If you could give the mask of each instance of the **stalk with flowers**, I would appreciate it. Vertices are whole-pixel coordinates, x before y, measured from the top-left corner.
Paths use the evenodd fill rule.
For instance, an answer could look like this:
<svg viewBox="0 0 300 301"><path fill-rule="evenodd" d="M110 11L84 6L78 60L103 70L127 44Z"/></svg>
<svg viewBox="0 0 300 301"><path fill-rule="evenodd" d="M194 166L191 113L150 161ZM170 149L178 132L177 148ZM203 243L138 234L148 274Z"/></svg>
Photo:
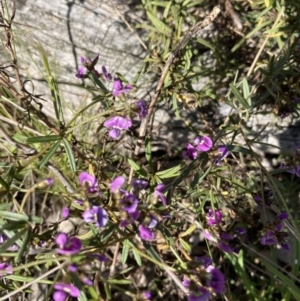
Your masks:
<svg viewBox="0 0 300 301"><path fill-rule="evenodd" d="M242 295L245 300L300 300L297 253L300 238L296 212L291 203L287 204L288 191L283 186L298 181L299 145L293 154L282 156L280 166L272 171L267 170L252 147L258 138L247 138L247 118L255 115L260 103L250 92L251 71L240 83L230 84L226 99L235 111L217 127L210 124L203 114L196 111L198 123L205 121L202 131L191 125L189 130L194 133L194 138L185 137L185 143L175 150L176 155L171 159L166 155L156 157L151 148L154 140L154 128L151 121L159 104L166 102L165 97L174 90L172 107L178 119L180 110L175 97L181 85L189 87L188 78L193 76L191 47L201 30L219 19L221 8L216 6L208 16L181 35L181 22L176 22L173 35L166 23L174 19L164 18L170 13L180 12L183 7L189 15L196 5L189 1L175 2L169 12L164 2L157 7L166 7L161 21L155 15L158 10L143 2L150 23L157 29L156 35L149 33L149 37L159 54L150 51L146 61L161 70L157 78L152 78L157 88L147 97L130 98L130 93L139 88L138 81L133 82L101 65L101 52L94 57L80 57L80 66L74 75L78 80L86 82L97 95L92 102L74 115L70 122L65 122L62 108L56 108L57 120L48 119L31 101L39 101L38 96L28 92L15 59L10 67L18 80L16 88L6 83L6 94L24 106L14 113L25 127L14 127L15 135L4 135L11 129L3 127L2 132L8 146L17 148L13 152L5 145L3 152L7 151L13 159L1 171L0 190L2 198L0 205L0 287L0 301L12 298L31 298L33 284L37 283L46 287L42 294L42 300L153 300L172 299L195 301L218 300L238 300ZM98 141L89 142L85 130L85 124L98 122L94 134ZM3 28L11 33L8 38L15 36L12 27L13 17L0 19ZM9 42L5 47L12 57L17 55ZM297 102L292 102L289 113L298 112ZM239 144L236 139L239 135L244 138L244 144ZM54 214L45 211L46 204L53 209ZM92 109L97 102L101 104L99 111ZM4 73L2 81L14 76ZM82 136L77 135L77 128L82 128ZM44 122L40 124L32 122L30 118ZM146 63L144 73L151 72ZM162 49L161 44L168 45L169 49ZM35 200L41 200L40 209ZM283 72L288 66L281 66Z"/></svg>

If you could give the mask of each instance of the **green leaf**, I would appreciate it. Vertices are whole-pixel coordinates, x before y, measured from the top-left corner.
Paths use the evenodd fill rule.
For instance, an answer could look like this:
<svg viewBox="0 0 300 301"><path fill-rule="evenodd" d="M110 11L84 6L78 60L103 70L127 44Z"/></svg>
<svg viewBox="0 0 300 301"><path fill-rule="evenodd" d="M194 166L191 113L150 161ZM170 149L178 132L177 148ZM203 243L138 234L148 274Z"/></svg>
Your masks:
<svg viewBox="0 0 300 301"><path fill-rule="evenodd" d="M127 279L108 279L107 282L111 284L127 285L132 284L132 281Z"/></svg>
<svg viewBox="0 0 300 301"><path fill-rule="evenodd" d="M168 36L170 36L172 32L172 31L166 24L161 21L151 13L149 12L147 12L147 15L149 19L157 30L158 31L162 34Z"/></svg>
<svg viewBox="0 0 300 301"><path fill-rule="evenodd" d="M296 300L300 301L300 290L298 286L296 284L295 286L294 280L290 279L290 278L279 271L277 267L275 267L270 263L262 257L260 257L260 259L263 265L265 265L267 269L271 272L271 274L281 280L286 287L286 288L290 290L293 295L296 299Z"/></svg>
<svg viewBox="0 0 300 301"><path fill-rule="evenodd" d="M133 248L131 249L136 262L139 266L142 266L142 263L141 258L136 248L135 247L131 247Z"/></svg>
<svg viewBox="0 0 300 301"><path fill-rule="evenodd" d="M4 218L5 219L13 221L27 221L25 222L29 221L29 216L22 214L17 213L9 211L0 211L0 216Z"/></svg>
<svg viewBox="0 0 300 301"><path fill-rule="evenodd" d="M122 264L125 264L128 258L129 250L129 246L127 238L126 240L124 240L123 244L122 255L121 260Z"/></svg>
<svg viewBox="0 0 300 301"><path fill-rule="evenodd" d="M157 176L161 179L165 179L175 177L180 175L181 173L180 171L182 170L183 164L184 163L180 163L180 164L172 168L157 172L156 175Z"/></svg>
<svg viewBox="0 0 300 301"><path fill-rule="evenodd" d="M13 280L19 282L30 282L34 281L37 283L46 284L51 284L54 282L51 280L40 279L39 281L35 281L37 279L34 277L27 277L15 274L12 275L9 275L3 276L7 279Z"/></svg>
<svg viewBox="0 0 300 301"><path fill-rule="evenodd" d="M9 223L5 223L0 226L0 231L7 230L17 230L21 229L25 227L27 223L26 221L19 221L13 222L15 221L10 221Z"/></svg>
<svg viewBox="0 0 300 301"><path fill-rule="evenodd" d="M27 142L30 143L41 143L54 142L61 139L61 136L57 135L48 135L50 136L45 136L33 137L27 138Z"/></svg>
<svg viewBox="0 0 300 301"><path fill-rule="evenodd" d="M6 182L1 176L0 178L0 186L2 186L7 192L9 190L9 186Z"/></svg>
<svg viewBox="0 0 300 301"><path fill-rule="evenodd" d="M252 151L249 149L245 148L241 146L233 145L228 145L227 147L229 151L234 152L246 154L252 154Z"/></svg>
<svg viewBox="0 0 300 301"><path fill-rule="evenodd" d="M179 238L179 241L181 245L186 251L191 252L191 245L184 240L185 239Z"/></svg>
<svg viewBox="0 0 300 301"><path fill-rule="evenodd" d="M129 158L128 157L128 162L132 168L136 171L139 171L141 168L141 166L133 160Z"/></svg>
<svg viewBox="0 0 300 301"><path fill-rule="evenodd" d="M26 228L27 230L27 231L23 240L23 242L21 248L20 248L17 256L15 260L15 263L18 264L22 259L25 253L28 249L28 245L30 244L32 236L32 229L30 225L28 224Z"/></svg>
<svg viewBox="0 0 300 301"><path fill-rule="evenodd" d="M71 169L71 171L75 173L76 171L76 165L75 160L72 149L68 141L64 138L63 141L64 146L67 156Z"/></svg>
<svg viewBox="0 0 300 301"><path fill-rule="evenodd" d="M232 84L229 84L231 91L234 95L238 101L242 106L242 107L246 109L250 109L250 108L247 102L243 97L236 87Z"/></svg>
<svg viewBox="0 0 300 301"><path fill-rule="evenodd" d="M258 294L253 283L251 281L244 267L243 250L240 250L238 257L232 254L226 253L226 257L230 260L235 269L236 273L238 274L240 279L241 279L248 294L251 295L251 300L255 301L259 301Z"/></svg>
<svg viewBox="0 0 300 301"><path fill-rule="evenodd" d="M25 229L22 229L13 236L4 242L0 247L0 253L3 253L8 250L7 249L15 244L21 245L20 244L20 240L18 244L17 241L18 240L26 233L27 229L28 228L23 228Z"/></svg>
<svg viewBox="0 0 300 301"><path fill-rule="evenodd" d="M151 139L147 137L146 136L145 143L145 155L147 160L150 164L151 166L152 162L152 158L151 143Z"/></svg>
<svg viewBox="0 0 300 301"><path fill-rule="evenodd" d="M243 78L242 83L243 94L244 98L247 102L249 106L250 107L251 107L251 103L250 92L249 86L246 78Z"/></svg>
<svg viewBox="0 0 300 301"><path fill-rule="evenodd" d="M109 92L105 85L102 82L102 81L97 78L92 72L88 72L88 76L100 89L101 90L106 94Z"/></svg>
<svg viewBox="0 0 300 301"><path fill-rule="evenodd" d="M216 49L214 45L210 43L206 40L199 38L197 38L197 42L205 46L210 49L214 52L216 51Z"/></svg>
<svg viewBox="0 0 300 301"><path fill-rule="evenodd" d="M39 169L42 169L48 162L52 157L59 147L61 142L60 139L59 141L55 141L57 142L49 149L48 153L44 156L39 165Z"/></svg>

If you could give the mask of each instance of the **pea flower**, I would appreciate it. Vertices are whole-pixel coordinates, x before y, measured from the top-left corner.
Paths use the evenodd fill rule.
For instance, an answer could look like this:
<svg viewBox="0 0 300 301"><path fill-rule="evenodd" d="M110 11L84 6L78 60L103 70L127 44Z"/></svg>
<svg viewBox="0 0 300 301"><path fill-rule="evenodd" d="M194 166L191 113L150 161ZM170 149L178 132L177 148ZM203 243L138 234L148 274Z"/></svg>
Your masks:
<svg viewBox="0 0 300 301"><path fill-rule="evenodd" d="M147 227L142 224L139 227L139 232L140 236L143 240L150 241L151 241L155 239L155 234L151 229Z"/></svg>
<svg viewBox="0 0 300 301"><path fill-rule="evenodd" d="M211 265L207 267L206 270L208 273L206 276L206 286L210 287L217 293L221 293L225 291L225 278L222 272Z"/></svg>
<svg viewBox="0 0 300 301"><path fill-rule="evenodd" d="M264 233L261 237L260 242L263 245L276 245L278 242L277 238L274 231L272 230L268 230L268 231Z"/></svg>
<svg viewBox="0 0 300 301"><path fill-rule="evenodd" d="M141 119L146 117L148 113L148 111L147 104L145 100L140 100L135 103L136 108L138 111L138 119L141 120Z"/></svg>
<svg viewBox="0 0 300 301"><path fill-rule="evenodd" d="M285 171L292 174L294 174L298 177L300 177L300 165L295 166L297 167L292 167L289 169Z"/></svg>
<svg viewBox="0 0 300 301"><path fill-rule="evenodd" d="M202 152L206 152L210 150L212 147L213 143L210 137L206 136L199 136L194 140L194 144L196 148L196 149Z"/></svg>
<svg viewBox="0 0 300 301"><path fill-rule="evenodd" d="M134 211L129 213L125 211L123 213L123 217L119 225L121 227L126 227L131 224L135 222L140 216L140 211L138 210Z"/></svg>
<svg viewBox="0 0 300 301"><path fill-rule="evenodd" d="M288 250L290 249L288 243L287 245L286 238L288 237L287 233L281 232L284 230L284 226L283 221L288 218L288 214L286 212L282 212L273 220L272 224L269 224L267 229L263 232L261 236L260 243L263 245L273 245L280 244L283 249Z"/></svg>
<svg viewBox="0 0 300 301"><path fill-rule="evenodd" d="M223 145L218 147L218 151L219 155L215 158L214 163L216 165L220 165L220 161L224 160L229 154L230 153L227 147Z"/></svg>
<svg viewBox="0 0 300 301"><path fill-rule="evenodd" d="M60 233L56 238L56 243L57 243L59 247L56 251L58 254L67 255L72 255L77 254L80 250L82 246L81 240L76 237L74 237L68 238L67 234L63 233Z"/></svg>
<svg viewBox="0 0 300 301"><path fill-rule="evenodd" d="M206 301L210 298L211 294L207 289L203 287L198 285L192 281L186 278L184 278L182 282L183 286L189 289L188 301Z"/></svg>
<svg viewBox="0 0 300 301"><path fill-rule="evenodd" d="M149 217L145 218L144 222L139 226L139 230L140 236L143 240L150 241L151 241L155 239L155 234L153 230L156 226L158 222L157 221L154 217L155 216L150 215ZM147 224L148 226L145 225Z"/></svg>
<svg viewBox="0 0 300 301"><path fill-rule="evenodd" d="M198 154L197 150L192 144L188 143L186 145L186 150L185 148L182 152L182 156L184 159L188 159L195 160L197 158Z"/></svg>
<svg viewBox="0 0 300 301"><path fill-rule="evenodd" d="M222 221L222 214L220 210L216 210L214 211L210 208L207 214L206 215L207 223L210 227L211 226L218 224Z"/></svg>
<svg viewBox="0 0 300 301"><path fill-rule="evenodd" d="M69 208L65 207L62 209L62 210L61 214L63 218L66 218L64 219L68 218L69 214Z"/></svg>
<svg viewBox="0 0 300 301"><path fill-rule="evenodd" d="M166 197L163 193L164 189L165 189L165 185L163 184L158 184L155 189L155 190L153 194L156 199L158 199L159 198L162 202L164 206L167 206L167 201Z"/></svg>
<svg viewBox="0 0 300 301"><path fill-rule="evenodd" d="M109 129L110 129L109 134L109 136L113 139L118 139L121 133L121 130L129 130L129 129L132 125L132 121L130 118L126 118L119 116L115 116L108 119L104 122L104 126Z"/></svg>
<svg viewBox="0 0 300 301"><path fill-rule="evenodd" d="M125 177L123 176L119 176L113 180L110 185L111 192L116 193L119 191L125 182Z"/></svg>
<svg viewBox="0 0 300 301"><path fill-rule="evenodd" d="M132 179L132 180L131 184L134 189L137 190L145 189L147 188L149 184L148 181L141 179Z"/></svg>
<svg viewBox="0 0 300 301"><path fill-rule="evenodd" d="M92 194L98 192L100 192L100 188L99 190L97 179L94 176L89 174L86 172L82 172L79 176L79 181L81 185L86 187L87 191L87 192Z"/></svg>
<svg viewBox="0 0 300 301"><path fill-rule="evenodd" d="M102 70L103 76L105 80L109 81L113 80L113 78L111 74L109 73L108 72L105 66L102 66Z"/></svg>
<svg viewBox="0 0 300 301"><path fill-rule="evenodd" d="M65 301L69 295L76 298L79 297L80 293L79 289L76 287L72 285L60 282L59 282L55 284L54 283L54 287L55 291L52 296L54 301Z"/></svg>
<svg viewBox="0 0 300 301"><path fill-rule="evenodd" d="M108 214L105 209L102 208L98 206L92 206L92 208L90 209L85 210L82 215L83 218L86 223L90 223L95 222L95 226L98 227L103 227L107 224L108 220Z"/></svg>
<svg viewBox="0 0 300 301"><path fill-rule="evenodd" d="M113 89L112 93L115 97L116 96L126 93L132 89L132 85L130 84L128 84L124 86L122 81L119 79L115 79L113 85Z"/></svg>
<svg viewBox="0 0 300 301"><path fill-rule="evenodd" d="M206 136L199 136L195 138L193 145L189 143L186 144L186 149L183 150L182 155L184 159L189 159L194 160L197 158L198 154L198 152L205 152L209 151L212 147L213 143L210 137Z"/></svg>
<svg viewBox="0 0 300 301"><path fill-rule="evenodd" d="M96 77L99 77L99 75L98 71L94 68L99 58L99 53L93 60L89 59L84 59L86 58L82 57L80 59L82 66L79 67L77 73L74 75L78 78L82 78L81 79L88 77L87 76L88 71L92 72Z"/></svg>
<svg viewBox="0 0 300 301"><path fill-rule="evenodd" d="M13 274L13 269L12 265L10 265L5 262L4 263L0 263L0 277L7 274Z"/></svg>
<svg viewBox="0 0 300 301"><path fill-rule="evenodd" d="M143 293L143 298L147 300L151 299L153 296L151 293L152 292L146 291Z"/></svg>

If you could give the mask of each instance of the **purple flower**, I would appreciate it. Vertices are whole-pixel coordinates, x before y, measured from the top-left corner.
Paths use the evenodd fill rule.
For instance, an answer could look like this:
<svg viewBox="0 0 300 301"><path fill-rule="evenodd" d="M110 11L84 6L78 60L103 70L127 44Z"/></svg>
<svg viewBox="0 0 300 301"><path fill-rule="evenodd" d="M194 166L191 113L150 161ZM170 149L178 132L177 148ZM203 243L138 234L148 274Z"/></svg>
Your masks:
<svg viewBox="0 0 300 301"><path fill-rule="evenodd" d="M74 75L78 78L85 78L86 76L87 70L88 69L83 66L79 66L77 73Z"/></svg>
<svg viewBox="0 0 300 301"><path fill-rule="evenodd" d="M134 189L138 190L145 189L147 188L149 184L148 181L141 179L132 179L131 184Z"/></svg>
<svg viewBox="0 0 300 301"><path fill-rule="evenodd" d="M119 190L125 182L125 177L121 176L119 176L113 180L110 185L111 192L115 193L119 191Z"/></svg>
<svg viewBox="0 0 300 301"><path fill-rule="evenodd" d="M221 293L225 291L225 279L223 273L219 270L213 267L214 266L210 266L206 268L206 270L208 273L206 277L206 285L210 287L217 293Z"/></svg>
<svg viewBox="0 0 300 301"><path fill-rule="evenodd" d="M89 286L92 286L93 284L92 280L87 277L88 276L83 276L81 280L82 280L83 283Z"/></svg>
<svg viewBox="0 0 300 301"><path fill-rule="evenodd" d="M182 152L182 157L185 159L189 159L194 160L196 159L198 154L197 150L192 144L188 143L186 145L186 150L185 148Z"/></svg>
<svg viewBox="0 0 300 301"><path fill-rule="evenodd" d="M198 291L194 290L195 291L190 291L190 294L188 296L188 301L205 301L209 299L211 294L210 293L210 292L203 287L198 287Z"/></svg>
<svg viewBox="0 0 300 301"><path fill-rule="evenodd" d="M214 211L210 208L207 214L206 215L207 223L210 227L211 226L218 224L222 221L222 215L221 211L217 210Z"/></svg>
<svg viewBox="0 0 300 301"><path fill-rule="evenodd" d="M161 199L162 202L164 206L167 206L167 200L164 194L163 195L164 188L165 190L165 185L163 184L158 184L156 187L154 192L153 195L157 198Z"/></svg>
<svg viewBox="0 0 300 301"><path fill-rule="evenodd" d="M99 77L99 75L98 71L94 68L99 58L99 54L93 59L95 60L87 59L87 60L83 57L80 58L81 64L84 66L80 66L75 76L78 78L86 78L87 76L88 71L92 72L97 77Z"/></svg>
<svg viewBox="0 0 300 301"><path fill-rule="evenodd" d="M108 81L114 80L113 79L113 78L111 74L107 72L107 70L105 66L102 66L102 72L105 80L106 79Z"/></svg>
<svg viewBox="0 0 300 301"><path fill-rule="evenodd" d="M201 287L197 285L193 282L186 278L184 278L183 282L182 280L183 286L184 286L190 289L190 291L188 297L188 301L206 301L210 298L210 294L211 295L209 291L203 287Z"/></svg>
<svg viewBox="0 0 300 301"><path fill-rule="evenodd" d="M57 283L55 284L54 285L54 289L56 290L53 294L53 300L56 301L65 301L68 296L69 295L76 298L79 297L80 293L79 289L76 287L69 284L63 283Z"/></svg>
<svg viewBox="0 0 300 301"><path fill-rule="evenodd" d="M151 292L147 291L143 293L144 300L145 298L147 300L152 298L152 296Z"/></svg>
<svg viewBox="0 0 300 301"><path fill-rule="evenodd" d="M210 257L206 256L195 256L194 259L194 261L200 264L206 268L210 265L212 264L212 259Z"/></svg>
<svg viewBox="0 0 300 301"><path fill-rule="evenodd" d="M203 235L206 239L210 241L217 242L216 238L207 230L205 228L202 233L203 233Z"/></svg>
<svg viewBox="0 0 300 301"><path fill-rule="evenodd" d="M150 241L155 239L155 233L149 228L148 228L142 224L139 226L139 230L140 236L143 240Z"/></svg>
<svg viewBox="0 0 300 301"><path fill-rule="evenodd" d="M89 174L86 172L82 172L79 176L79 181L81 185L86 187L88 193L93 193L100 192L100 188L99 190L97 179L94 176Z"/></svg>
<svg viewBox="0 0 300 301"><path fill-rule="evenodd" d="M130 193L125 191L125 192L121 200L120 201L121 206L122 204L122 209L126 211L126 212L130 214L137 211L137 206L138 208L139 201L134 194Z"/></svg>
<svg viewBox="0 0 300 301"><path fill-rule="evenodd" d="M245 228L241 227L236 227L234 231L239 235L243 235L247 233L245 232L247 232Z"/></svg>
<svg viewBox="0 0 300 301"><path fill-rule="evenodd" d="M146 117L148 113L148 111L147 104L145 100L140 100L135 103L135 104L139 111L138 114L138 119L141 120L141 119Z"/></svg>
<svg viewBox="0 0 300 301"><path fill-rule="evenodd" d="M101 254L92 254L92 257L99 261L100 262L108 262L109 260L107 257Z"/></svg>
<svg viewBox="0 0 300 301"><path fill-rule="evenodd" d="M138 210L135 211L130 213L126 212L125 211L126 217L125 219L124 216L119 225L121 227L126 227L131 224L138 219L140 215L140 211Z"/></svg>
<svg viewBox="0 0 300 301"><path fill-rule="evenodd" d="M233 253L234 251L230 245L227 242L221 241L218 243L218 247L224 252L229 253Z"/></svg>
<svg viewBox="0 0 300 301"><path fill-rule="evenodd" d="M298 177L300 177L300 165L299 165L295 167L292 167L288 170L285 171L292 174L294 174Z"/></svg>
<svg viewBox="0 0 300 301"><path fill-rule="evenodd" d="M115 116L108 119L104 122L104 126L109 129L110 129L109 134L109 136L113 139L118 139L121 133L121 130L128 130L132 125L132 121L130 118L126 118L119 116Z"/></svg>
<svg viewBox="0 0 300 301"><path fill-rule="evenodd" d="M210 150L212 147L213 143L210 137L206 136L199 136L194 140L194 144L196 148L196 149L202 152L206 152Z"/></svg>
<svg viewBox="0 0 300 301"><path fill-rule="evenodd" d="M278 240L276 236L274 231L273 230L269 230L261 236L260 243L263 245L274 245L278 243Z"/></svg>
<svg viewBox="0 0 300 301"><path fill-rule="evenodd" d="M261 196L259 195L254 195L253 198L255 202L256 202L258 206L263 206L263 200L264 199L266 205L270 205L272 204L272 200L270 199L274 196L273 195L272 191L268 190L265 190L263 193L263 199Z"/></svg>
<svg viewBox="0 0 300 301"><path fill-rule="evenodd" d="M284 213L281 213L277 216L273 222L276 231L281 232L283 231L284 227L283 221L288 218L288 214L286 212L282 212Z"/></svg>
<svg viewBox="0 0 300 301"><path fill-rule="evenodd" d="M69 214L69 208L65 207L62 209L62 213L61 213L63 218L66 218L64 219L68 218Z"/></svg>
<svg viewBox="0 0 300 301"><path fill-rule="evenodd" d="M132 85L130 84L125 85L127 86L123 86L123 82L119 79L115 79L113 85L113 89L112 94L115 96L122 95L120 94L126 93L132 89Z"/></svg>
<svg viewBox="0 0 300 301"><path fill-rule="evenodd" d="M219 165L220 165L220 161L224 160L229 154L229 151L227 147L225 146L220 146L218 149L219 154L215 160L214 159L214 164Z"/></svg>
<svg viewBox="0 0 300 301"><path fill-rule="evenodd" d="M12 265L10 265L5 262L4 263L0 263L0 277L7 274L13 274L13 269Z"/></svg>
<svg viewBox="0 0 300 301"><path fill-rule="evenodd" d="M98 206L92 206L92 209L88 209L83 212L82 216L86 223L88 223L95 222L95 226L98 227L103 227L107 224L108 220L108 215L105 209L102 208Z"/></svg>
<svg viewBox="0 0 300 301"><path fill-rule="evenodd" d="M78 267L74 264L70 264L68 267L68 271L73 272L71 273L76 273L78 271Z"/></svg>
<svg viewBox="0 0 300 301"><path fill-rule="evenodd" d="M68 238L67 234L63 233L60 233L56 238L56 243L58 244L59 248L60 249L56 249L57 253L59 254L66 255L70 255L77 254L80 250L82 246L81 240L76 237L74 237Z"/></svg>

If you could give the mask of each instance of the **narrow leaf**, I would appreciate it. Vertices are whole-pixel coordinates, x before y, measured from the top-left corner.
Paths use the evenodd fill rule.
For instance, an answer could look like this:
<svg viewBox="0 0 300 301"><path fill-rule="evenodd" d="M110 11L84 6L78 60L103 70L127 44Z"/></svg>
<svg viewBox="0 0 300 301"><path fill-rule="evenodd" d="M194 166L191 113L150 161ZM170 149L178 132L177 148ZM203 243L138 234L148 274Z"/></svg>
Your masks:
<svg viewBox="0 0 300 301"><path fill-rule="evenodd" d="M56 141L56 143L49 149L48 153L44 156L39 165L39 168L42 169L48 162L52 157L57 150L60 145L61 141L59 140L60 141Z"/></svg>
<svg viewBox="0 0 300 301"><path fill-rule="evenodd" d="M76 173L76 165L74 155L71 147L68 141L64 137L63 142L64 146L67 156L72 172Z"/></svg>
<svg viewBox="0 0 300 301"><path fill-rule="evenodd" d="M236 87L232 84L230 84L230 87L231 91L234 95L240 104L241 104L243 108L248 109L250 108L247 102L243 97Z"/></svg>
<svg viewBox="0 0 300 301"><path fill-rule="evenodd" d="M61 139L61 136L57 135L48 135L50 136L45 136L33 137L27 138L27 142L30 143L39 143L54 142Z"/></svg>
<svg viewBox="0 0 300 301"><path fill-rule="evenodd" d="M165 24L152 14L153 13L147 12L147 15L149 19L157 30L158 31L162 34L168 36L170 36L172 32L172 30Z"/></svg>

